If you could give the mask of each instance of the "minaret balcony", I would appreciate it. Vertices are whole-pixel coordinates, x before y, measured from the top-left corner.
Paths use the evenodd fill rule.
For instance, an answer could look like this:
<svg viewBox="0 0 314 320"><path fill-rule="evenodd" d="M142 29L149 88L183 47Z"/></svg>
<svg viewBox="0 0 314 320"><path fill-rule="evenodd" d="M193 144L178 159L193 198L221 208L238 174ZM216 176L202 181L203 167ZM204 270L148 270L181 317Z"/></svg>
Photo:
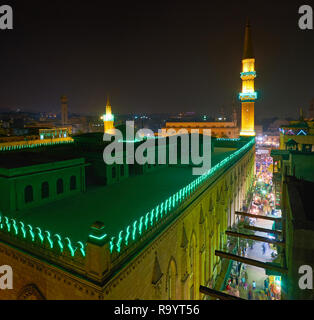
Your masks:
<svg viewBox="0 0 314 320"><path fill-rule="evenodd" d="M240 78L243 80L251 80L256 78L256 71L251 71L247 72L241 72L240 74Z"/></svg>
<svg viewBox="0 0 314 320"><path fill-rule="evenodd" d="M112 114L105 114L100 118L104 121L114 121L114 115Z"/></svg>
<svg viewBox="0 0 314 320"><path fill-rule="evenodd" d="M252 102L257 99L257 92L253 91L255 92L251 92L239 93L239 99L243 102L247 101Z"/></svg>

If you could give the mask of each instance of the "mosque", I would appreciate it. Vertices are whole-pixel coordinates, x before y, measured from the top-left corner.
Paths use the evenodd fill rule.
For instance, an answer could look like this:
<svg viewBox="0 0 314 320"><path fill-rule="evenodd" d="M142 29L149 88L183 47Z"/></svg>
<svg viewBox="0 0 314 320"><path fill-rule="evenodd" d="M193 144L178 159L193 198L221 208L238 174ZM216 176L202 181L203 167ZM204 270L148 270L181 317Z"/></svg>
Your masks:
<svg viewBox="0 0 314 320"><path fill-rule="evenodd" d="M236 223L235 211L240 211L247 201L255 171L254 106L257 95L254 90L255 64L249 24L245 30L244 56L242 62L242 91L239 96L242 104L242 117L240 137L230 139L218 137L212 141L211 169L202 175L193 177L190 163L186 165L158 164L105 164L101 155L105 145L102 133L89 133L72 137L70 143L50 144L39 144L31 148L18 148L0 151L0 261L13 268L13 290L3 290L0 295L6 299L89 299L93 300L114 299L202 299L206 296L199 291L200 285L215 288L223 275L224 271L221 257L215 254L216 250L229 249L225 231ZM103 119L105 132L110 132L114 127L114 119L109 99ZM129 143L141 144L141 141L124 141L125 145ZM169 148L168 138L164 136L167 153ZM124 151L121 156L125 159Z"/></svg>

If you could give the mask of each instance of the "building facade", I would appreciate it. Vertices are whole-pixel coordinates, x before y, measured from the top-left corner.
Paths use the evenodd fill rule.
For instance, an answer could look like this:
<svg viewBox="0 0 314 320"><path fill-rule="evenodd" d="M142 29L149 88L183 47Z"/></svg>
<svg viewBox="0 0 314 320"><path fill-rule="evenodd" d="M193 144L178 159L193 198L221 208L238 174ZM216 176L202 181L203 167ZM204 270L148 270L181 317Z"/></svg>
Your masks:
<svg viewBox="0 0 314 320"><path fill-rule="evenodd" d="M199 299L203 298L199 291L199 284L214 286L221 269L221 259L215 255L215 250L226 246L225 229L235 223L234 211L240 209L249 189L254 175L255 155L254 141L245 141L231 157L218 162L216 168L208 176L194 180L185 188L176 193L159 206L159 220L156 215L157 206L154 210L155 216L150 213L147 220L137 219L139 225L143 222L143 232L138 234L140 227L133 223L120 238L121 231L116 243L111 237L105 236L107 221L96 221L92 223L86 243L75 243L69 239L23 222L27 217L11 215L1 215L0 232L0 260L13 267L14 277L14 289L0 292L5 299L181 299ZM43 208L40 214L50 214Z"/></svg>
<svg viewBox="0 0 314 320"><path fill-rule="evenodd" d="M190 134L193 130L198 130L202 134L207 134L205 130L211 130L211 136L221 138L239 138L239 127L238 129L236 118L232 121L226 122L227 121L205 122L166 122L166 126L163 130L165 131L165 136L168 136L172 134L176 134L179 130L184 129ZM171 133L170 129L172 129L174 133Z"/></svg>

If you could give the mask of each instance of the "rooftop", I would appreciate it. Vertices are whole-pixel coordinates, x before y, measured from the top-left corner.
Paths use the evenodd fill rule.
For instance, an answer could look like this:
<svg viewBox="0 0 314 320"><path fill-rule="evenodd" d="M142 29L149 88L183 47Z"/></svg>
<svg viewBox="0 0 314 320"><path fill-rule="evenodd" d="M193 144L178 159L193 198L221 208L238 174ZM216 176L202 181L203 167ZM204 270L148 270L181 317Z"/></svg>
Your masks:
<svg viewBox="0 0 314 320"><path fill-rule="evenodd" d="M307 128L309 127L307 123L308 122L302 121L297 122L283 125L280 126L280 128Z"/></svg>
<svg viewBox="0 0 314 320"><path fill-rule="evenodd" d="M127 226L133 221L144 215L150 210L196 178L192 173L192 168L187 166L170 166L158 168L143 175L132 176L127 179L115 184L108 186L100 186L90 187L86 193L79 194L34 208L23 210L18 213L18 218L26 223L39 227L43 230L48 230L53 233L57 233L63 236L68 236L75 241L83 241L87 240L91 225L96 221L100 221L104 222L106 232L110 235L114 235L118 233L120 229ZM219 162L234 152L236 148L216 148L212 155L212 167Z"/></svg>

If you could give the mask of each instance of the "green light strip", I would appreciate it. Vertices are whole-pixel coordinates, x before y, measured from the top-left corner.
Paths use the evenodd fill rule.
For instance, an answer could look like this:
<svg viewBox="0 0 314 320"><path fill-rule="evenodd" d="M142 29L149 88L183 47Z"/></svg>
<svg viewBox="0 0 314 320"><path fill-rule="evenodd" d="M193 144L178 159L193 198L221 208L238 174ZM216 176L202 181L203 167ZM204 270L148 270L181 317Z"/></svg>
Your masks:
<svg viewBox="0 0 314 320"><path fill-rule="evenodd" d="M240 141L240 138L216 138L217 141Z"/></svg>
<svg viewBox="0 0 314 320"><path fill-rule="evenodd" d="M25 144L9 146L0 146L0 152L3 151L8 151L19 150L29 148L34 148L48 146L67 143L72 143L75 141L73 140L66 140L66 141L48 142L32 144Z"/></svg>
<svg viewBox="0 0 314 320"><path fill-rule="evenodd" d="M198 186L212 176L219 170L225 166L226 164L230 164L236 157L243 153L248 149L255 143L255 139L251 139L251 140L238 150L233 153L221 161L204 174L196 179L186 186L182 188L163 202L159 204L144 216L140 217L139 222L136 219L132 224L132 230L130 231L130 224L126 229L125 245L129 245L129 236L131 232L132 236L132 240L135 241L137 236L140 237L143 233L143 223L145 226L145 231L149 230L148 225L149 223L151 228L152 226L168 214L175 208L183 201L196 191ZM119 253L121 252L122 236L123 230L121 230L118 237L118 241L114 243L115 236L111 238L110 247L110 252L113 252L115 250ZM219 137L218 141L239 141L239 138L234 139L220 138Z"/></svg>
<svg viewBox="0 0 314 320"><path fill-rule="evenodd" d="M103 240L107 235L108 234L101 235L103 236L99 236L91 235L90 233L89 237L97 240Z"/></svg>
<svg viewBox="0 0 314 320"><path fill-rule="evenodd" d="M40 245L45 246L45 243L50 245L48 249L54 249L56 243L61 253L63 252L65 245L69 252L73 258L78 248L82 256L85 257L85 246L81 241L77 242L77 246L73 246L70 238L66 237L64 238L65 244L63 244L63 240L59 234L55 234L52 238L49 231L42 232L42 230L38 227L33 228L29 223L25 228L24 222L16 220L12 218L10 219L7 217L2 215L0 211L0 230L9 234L11 234L15 237L25 241L29 240L32 242L36 242Z"/></svg>

